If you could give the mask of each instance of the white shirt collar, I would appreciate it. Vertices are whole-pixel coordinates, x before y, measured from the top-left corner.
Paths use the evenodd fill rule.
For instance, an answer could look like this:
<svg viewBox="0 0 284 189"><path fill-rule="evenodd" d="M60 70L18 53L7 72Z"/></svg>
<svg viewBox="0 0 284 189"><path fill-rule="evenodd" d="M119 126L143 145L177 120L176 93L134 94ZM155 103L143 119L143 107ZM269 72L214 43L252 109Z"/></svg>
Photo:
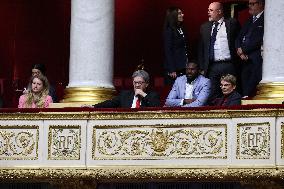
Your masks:
<svg viewBox="0 0 284 189"><path fill-rule="evenodd" d="M262 14L263 14L264 10L263 11L256 15L257 20Z"/></svg>
<svg viewBox="0 0 284 189"><path fill-rule="evenodd" d="M220 24L224 21L224 17L220 18L217 22Z"/></svg>

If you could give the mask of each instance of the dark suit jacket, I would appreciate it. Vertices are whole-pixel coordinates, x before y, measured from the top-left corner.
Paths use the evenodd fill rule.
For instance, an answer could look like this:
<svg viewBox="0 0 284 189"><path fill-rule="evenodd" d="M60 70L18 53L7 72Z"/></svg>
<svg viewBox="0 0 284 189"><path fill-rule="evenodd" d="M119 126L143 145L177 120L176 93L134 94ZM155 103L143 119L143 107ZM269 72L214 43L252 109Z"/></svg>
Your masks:
<svg viewBox="0 0 284 189"><path fill-rule="evenodd" d="M3 101L1 95L0 96L0 108L4 107L3 106Z"/></svg>
<svg viewBox="0 0 284 189"><path fill-rule="evenodd" d="M209 22L204 23L200 28L200 36L198 54L198 62L200 66L201 70L204 70L206 75L209 65L209 53L210 43L211 33L213 22ZM228 19L224 19L224 23L225 23L230 52L232 60L233 61L235 60L236 56L235 41L239 32L240 28L240 24L239 23L236 19L230 18Z"/></svg>
<svg viewBox="0 0 284 189"><path fill-rule="evenodd" d="M241 105L241 98L242 98L240 94L238 92L234 91L227 97L226 96L226 100L224 104L223 104L225 96L224 98L224 96L220 98L218 98L214 101L213 105L218 106L226 106Z"/></svg>
<svg viewBox="0 0 284 189"><path fill-rule="evenodd" d="M253 17L250 17L246 23L245 23L240 32L236 40L236 48L242 48L243 52L248 55L249 59L251 60L255 63L260 63L262 62L261 53L260 48L261 50L261 45L263 44L264 26L264 12L253 24Z"/></svg>
<svg viewBox="0 0 284 189"><path fill-rule="evenodd" d="M185 68L186 66L187 61L188 57L187 58L188 51L188 47L186 33L183 28L184 37L176 31L169 27L164 30L164 40L165 60L165 68L167 72L171 72L178 71Z"/></svg>
<svg viewBox="0 0 284 189"><path fill-rule="evenodd" d="M110 100L104 101L93 106L96 108L131 108L134 96L134 91L132 90L126 90L128 91L123 91L117 96ZM142 98L141 103L141 107L155 107L160 106L160 100L159 95L155 92L152 91L148 92L147 93L146 97Z"/></svg>
<svg viewBox="0 0 284 189"><path fill-rule="evenodd" d="M58 101L55 88L53 85L50 85L49 87L49 91L48 95L52 97L53 103L57 103Z"/></svg>

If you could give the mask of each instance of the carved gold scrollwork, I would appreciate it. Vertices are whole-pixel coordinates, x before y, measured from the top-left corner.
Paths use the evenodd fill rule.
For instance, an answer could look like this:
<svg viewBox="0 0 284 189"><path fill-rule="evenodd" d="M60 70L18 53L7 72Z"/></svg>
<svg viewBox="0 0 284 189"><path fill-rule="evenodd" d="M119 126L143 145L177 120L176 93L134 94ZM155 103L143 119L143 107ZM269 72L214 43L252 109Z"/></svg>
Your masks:
<svg viewBox="0 0 284 189"><path fill-rule="evenodd" d="M34 160L38 158L38 133L38 126L25 126L19 125L21 126L4 126L0 127L0 159L3 160L12 160L16 159L23 160Z"/></svg>
<svg viewBox="0 0 284 189"><path fill-rule="evenodd" d="M284 157L284 124L282 121L281 123L281 156L282 160Z"/></svg>
<svg viewBox="0 0 284 189"><path fill-rule="evenodd" d="M93 148L93 159L152 159L175 158L227 158L227 134L226 125L218 125L214 129L214 125L210 127L172 128L144 128L118 129L120 128L112 129L105 128L103 129L94 129L96 136L92 137L98 139L94 141Z"/></svg>

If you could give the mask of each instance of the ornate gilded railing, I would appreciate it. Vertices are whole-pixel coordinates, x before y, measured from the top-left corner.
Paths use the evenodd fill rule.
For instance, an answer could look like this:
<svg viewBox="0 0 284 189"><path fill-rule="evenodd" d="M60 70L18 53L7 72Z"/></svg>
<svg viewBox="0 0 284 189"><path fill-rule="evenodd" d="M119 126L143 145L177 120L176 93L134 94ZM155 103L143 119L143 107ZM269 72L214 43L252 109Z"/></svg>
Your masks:
<svg viewBox="0 0 284 189"><path fill-rule="evenodd" d="M224 181L238 181L245 182L249 180L257 182L277 182L284 177L284 110L279 108L268 109L230 110L223 109L203 110L169 110L125 111L102 111L62 112L63 108L58 112L13 112L7 113L3 111L0 115L0 180L27 180L57 182L72 182L81 180L94 182L106 181L141 180L145 179L160 180L176 180L199 181L205 180Z"/></svg>

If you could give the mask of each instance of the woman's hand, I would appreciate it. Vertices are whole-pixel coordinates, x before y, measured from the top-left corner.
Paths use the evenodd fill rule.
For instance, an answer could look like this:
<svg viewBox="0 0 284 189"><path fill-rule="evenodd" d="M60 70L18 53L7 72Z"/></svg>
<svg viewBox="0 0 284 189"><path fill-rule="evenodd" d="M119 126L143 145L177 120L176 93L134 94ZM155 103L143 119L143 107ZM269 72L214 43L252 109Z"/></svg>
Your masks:
<svg viewBox="0 0 284 189"><path fill-rule="evenodd" d="M28 94L28 90L25 88L24 87L23 94Z"/></svg>
<svg viewBox="0 0 284 189"><path fill-rule="evenodd" d="M168 75L174 79L178 76L177 75L176 72L172 72L168 74Z"/></svg>

